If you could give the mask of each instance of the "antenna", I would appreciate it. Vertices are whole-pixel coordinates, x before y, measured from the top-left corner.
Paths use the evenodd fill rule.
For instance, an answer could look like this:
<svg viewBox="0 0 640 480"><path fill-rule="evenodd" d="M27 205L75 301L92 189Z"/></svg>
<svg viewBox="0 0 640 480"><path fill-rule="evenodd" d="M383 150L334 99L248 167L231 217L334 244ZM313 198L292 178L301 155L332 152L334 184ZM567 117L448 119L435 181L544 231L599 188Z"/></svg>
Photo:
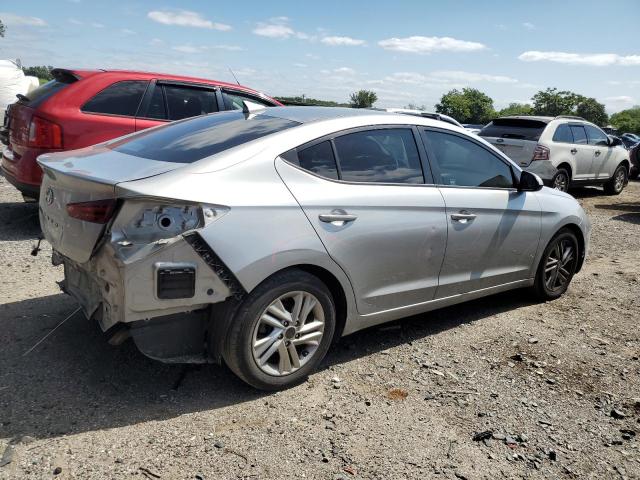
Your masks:
<svg viewBox="0 0 640 480"><path fill-rule="evenodd" d="M230 72L234 78L237 84L237 85L241 85L240 84L236 76L230 67L228 67L228 68Z"/></svg>

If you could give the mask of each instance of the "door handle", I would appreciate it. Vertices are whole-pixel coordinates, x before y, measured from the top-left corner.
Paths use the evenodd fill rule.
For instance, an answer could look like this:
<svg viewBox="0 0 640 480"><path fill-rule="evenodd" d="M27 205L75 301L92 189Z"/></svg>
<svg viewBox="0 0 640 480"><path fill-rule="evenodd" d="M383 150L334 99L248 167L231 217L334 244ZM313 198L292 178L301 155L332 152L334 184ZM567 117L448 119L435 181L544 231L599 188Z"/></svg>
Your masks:
<svg viewBox="0 0 640 480"><path fill-rule="evenodd" d="M337 209L328 214L319 214L318 219L325 223L330 223L335 224L342 225L346 223L355 221L358 217L355 215L349 214L343 210Z"/></svg>
<svg viewBox="0 0 640 480"><path fill-rule="evenodd" d="M476 218L476 214L472 214L465 210L463 210L458 213L454 214L451 214L451 219L458 222L462 223L466 223L469 221L471 221Z"/></svg>
<svg viewBox="0 0 640 480"><path fill-rule="evenodd" d="M577 155L577 150L578 149L574 148L570 150L571 153L575 155L576 153Z"/></svg>
<svg viewBox="0 0 640 480"><path fill-rule="evenodd" d="M602 153L600 152L602 151L598 150L596 151L595 152L595 156L598 156Z"/></svg>

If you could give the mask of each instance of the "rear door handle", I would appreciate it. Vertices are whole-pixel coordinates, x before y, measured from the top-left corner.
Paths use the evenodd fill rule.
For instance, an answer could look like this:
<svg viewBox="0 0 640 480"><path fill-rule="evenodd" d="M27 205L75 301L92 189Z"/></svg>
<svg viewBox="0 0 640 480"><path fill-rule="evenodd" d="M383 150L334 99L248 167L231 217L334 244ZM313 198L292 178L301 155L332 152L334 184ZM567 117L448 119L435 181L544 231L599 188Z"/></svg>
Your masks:
<svg viewBox="0 0 640 480"><path fill-rule="evenodd" d="M321 214L318 216L319 220L325 223L339 224L343 224L355 221L358 217L355 215L349 214L343 210L337 209L328 214Z"/></svg>
<svg viewBox="0 0 640 480"><path fill-rule="evenodd" d="M573 154L577 154L577 150L578 149L574 148L569 151Z"/></svg>
<svg viewBox="0 0 640 480"><path fill-rule="evenodd" d="M458 222L462 223L466 223L469 221L471 221L476 218L476 215L463 210L458 213L454 214L451 214L451 219Z"/></svg>

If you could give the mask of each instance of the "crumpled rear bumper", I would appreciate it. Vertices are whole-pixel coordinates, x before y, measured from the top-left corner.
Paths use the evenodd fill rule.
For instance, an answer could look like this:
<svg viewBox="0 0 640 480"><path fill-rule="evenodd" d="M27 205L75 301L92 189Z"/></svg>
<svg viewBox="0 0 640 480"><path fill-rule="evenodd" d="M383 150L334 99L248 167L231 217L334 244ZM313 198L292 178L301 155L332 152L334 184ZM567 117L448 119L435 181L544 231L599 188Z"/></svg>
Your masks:
<svg viewBox="0 0 640 480"><path fill-rule="evenodd" d="M537 175L542 179L545 186L551 186L553 178L557 172L557 168L548 160L535 160L530 163L527 167L523 167L524 170L528 171Z"/></svg>

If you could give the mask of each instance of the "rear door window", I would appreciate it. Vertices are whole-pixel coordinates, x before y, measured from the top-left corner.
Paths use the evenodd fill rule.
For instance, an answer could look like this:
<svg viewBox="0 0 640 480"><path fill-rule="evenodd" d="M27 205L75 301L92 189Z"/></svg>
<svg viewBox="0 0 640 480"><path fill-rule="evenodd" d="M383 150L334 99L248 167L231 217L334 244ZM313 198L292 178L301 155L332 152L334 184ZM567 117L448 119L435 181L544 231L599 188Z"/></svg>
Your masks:
<svg viewBox="0 0 640 480"><path fill-rule="evenodd" d="M557 128L554 134L553 139L554 142L565 143L573 143L574 141L572 133L570 128L568 124L560 124Z"/></svg>
<svg viewBox="0 0 640 480"><path fill-rule="evenodd" d="M585 129L587 133L588 141L589 145L604 146L608 146L609 142L607 135L599 129L590 125L585 125Z"/></svg>
<svg viewBox="0 0 640 480"><path fill-rule="evenodd" d="M165 84L163 87L166 100L167 116L168 120L178 120L215 112L219 111L216 97L216 93L214 89L199 88L195 87L180 85Z"/></svg>
<svg viewBox="0 0 640 480"><path fill-rule="evenodd" d="M142 115L145 118L164 120L167 120L166 106L164 94L163 89L161 85L155 85L145 113L144 111Z"/></svg>
<svg viewBox="0 0 640 480"><path fill-rule="evenodd" d="M395 128L393 129L380 129L356 132L340 136L334 139L340 170L340 178L345 181L362 182L424 184L424 178L418 151L412 129L405 128Z"/></svg>
<svg viewBox="0 0 640 480"><path fill-rule="evenodd" d="M574 139L574 143L577 144L587 144L587 138L585 130L583 126L579 125L570 125L570 128Z"/></svg>
<svg viewBox="0 0 640 480"><path fill-rule="evenodd" d="M259 97L242 92L227 90L223 90L222 94L225 104L225 109L230 110L243 110L243 101L248 99L248 101L269 107L274 105L273 104Z"/></svg>
<svg viewBox="0 0 640 480"><path fill-rule="evenodd" d="M81 107L82 112L112 115L129 116L134 117L137 111L143 95L148 85L148 81L122 81L113 84L101 91Z"/></svg>
<svg viewBox="0 0 640 480"><path fill-rule="evenodd" d="M338 179L337 165L330 139L306 148L300 149L292 149L281 156L289 162L299 166L304 169L317 175L327 178L334 179Z"/></svg>
<svg viewBox="0 0 640 480"><path fill-rule="evenodd" d="M509 138L536 141L539 139L547 124L541 121L527 119L509 118L503 118L499 119L495 119L483 128L478 135L486 137Z"/></svg>

